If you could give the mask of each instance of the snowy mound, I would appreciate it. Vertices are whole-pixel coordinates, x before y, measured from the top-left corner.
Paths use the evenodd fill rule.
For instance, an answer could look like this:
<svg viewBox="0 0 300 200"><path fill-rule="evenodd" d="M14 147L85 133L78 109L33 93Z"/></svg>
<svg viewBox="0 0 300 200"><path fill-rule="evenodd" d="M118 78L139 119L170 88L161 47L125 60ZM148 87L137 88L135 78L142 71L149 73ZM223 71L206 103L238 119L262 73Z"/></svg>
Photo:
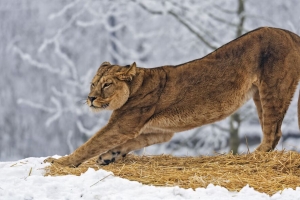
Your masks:
<svg viewBox="0 0 300 200"><path fill-rule="evenodd" d="M44 177L44 169L48 164L43 163L44 158L28 158L14 162L0 162L0 199L7 200L25 199L27 200L36 199L40 200L47 199L105 199L157 199L207 199L211 200L216 199L252 199L261 200L272 199L284 199L288 200L295 199L299 199L300 193L300 187L295 190L290 189L286 189L280 193L276 193L271 197L266 194L258 192L246 185L240 192L230 192L226 189L218 186L210 185L206 188L197 188L196 190L188 189L184 189L177 187L157 187L144 185L140 183L116 177L110 172L102 170L95 171L94 169L90 169L80 176L71 175L54 177L48 176Z"/></svg>

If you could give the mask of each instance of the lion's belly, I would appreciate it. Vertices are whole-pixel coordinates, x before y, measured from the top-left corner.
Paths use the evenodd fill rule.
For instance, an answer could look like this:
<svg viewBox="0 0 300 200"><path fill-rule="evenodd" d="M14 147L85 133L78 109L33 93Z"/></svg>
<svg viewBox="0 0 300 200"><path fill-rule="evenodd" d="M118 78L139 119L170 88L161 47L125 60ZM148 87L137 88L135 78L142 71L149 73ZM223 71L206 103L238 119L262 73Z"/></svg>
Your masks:
<svg viewBox="0 0 300 200"><path fill-rule="evenodd" d="M187 130L207 124L209 124L223 119L230 115L250 99L257 90L256 86L252 86L247 92L243 92L235 94L236 98L226 98L222 101L216 101L213 99L208 99L204 105L200 103L192 106L185 106L189 104L180 105L176 105L169 108L159 114L154 116L146 125L145 127L149 127L163 131L174 132L179 132Z"/></svg>

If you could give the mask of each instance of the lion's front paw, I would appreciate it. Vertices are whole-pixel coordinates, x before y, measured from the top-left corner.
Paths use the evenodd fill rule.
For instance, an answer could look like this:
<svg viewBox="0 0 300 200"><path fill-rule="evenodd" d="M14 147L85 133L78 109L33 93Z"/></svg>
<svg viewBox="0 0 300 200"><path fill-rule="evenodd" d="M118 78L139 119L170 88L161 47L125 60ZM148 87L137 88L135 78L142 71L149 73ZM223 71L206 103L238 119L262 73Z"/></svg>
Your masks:
<svg viewBox="0 0 300 200"><path fill-rule="evenodd" d="M113 162L117 161L126 156L126 153L122 153L121 151L115 151L112 150L108 151L108 152L101 155L99 157L97 161L98 164L101 165L107 165Z"/></svg>
<svg viewBox="0 0 300 200"><path fill-rule="evenodd" d="M44 162L52 163L53 165L53 163L57 163L64 166L74 167L78 167L80 165L78 164L73 164L71 161L69 156L63 156L65 157L58 158L58 159L50 157L44 160Z"/></svg>

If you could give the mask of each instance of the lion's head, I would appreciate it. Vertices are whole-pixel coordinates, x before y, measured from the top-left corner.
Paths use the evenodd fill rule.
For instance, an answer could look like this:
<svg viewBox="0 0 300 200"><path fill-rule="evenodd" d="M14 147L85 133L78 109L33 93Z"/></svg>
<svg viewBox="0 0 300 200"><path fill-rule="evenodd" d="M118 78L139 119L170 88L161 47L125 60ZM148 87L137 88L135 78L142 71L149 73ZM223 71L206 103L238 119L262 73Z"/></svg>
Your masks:
<svg viewBox="0 0 300 200"><path fill-rule="evenodd" d="M134 77L136 74L136 64L134 63L130 65L123 67L116 65L112 65L108 62L102 63L93 79L92 80L90 88L90 92L88 96L87 101L88 106L97 111L105 109L110 110L115 110L119 108L125 104L128 99L130 94L129 83Z"/></svg>

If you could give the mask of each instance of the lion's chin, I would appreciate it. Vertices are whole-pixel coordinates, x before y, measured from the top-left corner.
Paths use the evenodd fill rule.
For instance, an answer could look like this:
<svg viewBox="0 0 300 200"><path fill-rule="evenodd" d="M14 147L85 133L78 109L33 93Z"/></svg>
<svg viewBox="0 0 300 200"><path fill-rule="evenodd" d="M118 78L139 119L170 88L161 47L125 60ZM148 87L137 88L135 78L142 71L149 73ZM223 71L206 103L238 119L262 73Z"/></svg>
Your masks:
<svg viewBox="0 0 300 200"><path fill-rule="evenodd" d="M104 109L94 107L90 107L90 110L94 113L98 113L102 111Z"/></svg>

